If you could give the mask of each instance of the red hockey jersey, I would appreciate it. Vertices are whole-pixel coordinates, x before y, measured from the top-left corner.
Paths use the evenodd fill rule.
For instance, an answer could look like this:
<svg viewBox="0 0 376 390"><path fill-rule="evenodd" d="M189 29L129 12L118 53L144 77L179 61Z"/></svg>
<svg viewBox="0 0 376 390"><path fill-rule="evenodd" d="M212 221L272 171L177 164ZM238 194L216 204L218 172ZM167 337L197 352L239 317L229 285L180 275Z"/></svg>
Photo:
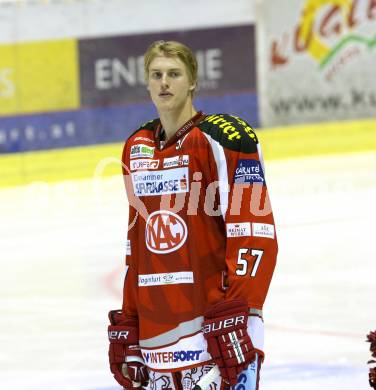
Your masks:
<svg viewBox="0 0 376 390"><path fill-rule="evenodd" d="M139 318L140 344L146 365L155 370L176 370L200 364L212 359L206 350L206 343L201 332L204 310L222 299L244 298L250 307L249 332L256 348L263 350L263 332L262 309L276 263L277 249L276 233L264 173L264 169L257 137L249 125L240 118L224 114L207 115L199 113L182 127L165 145L161 138L161 125L158 119L147 123L129 137L124 147L122 162L128 198L130 204L126 261L127 271L124 287L123 310L126 316L135 316Z"/></svg>

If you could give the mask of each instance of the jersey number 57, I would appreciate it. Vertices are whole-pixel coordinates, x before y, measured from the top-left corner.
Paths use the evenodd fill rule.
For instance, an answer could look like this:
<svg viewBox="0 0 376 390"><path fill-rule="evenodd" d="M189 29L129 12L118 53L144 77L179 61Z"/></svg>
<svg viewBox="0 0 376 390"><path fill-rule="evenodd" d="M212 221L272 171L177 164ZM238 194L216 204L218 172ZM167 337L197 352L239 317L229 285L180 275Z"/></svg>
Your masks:
<svg viewBox="0 0 376 390"><path fill-rule="evenodd" d="M243 257L243 256L248 254L249 253L253 258L254 256L254 261L251 272L250 273L250 277L255 277L262 258L264 252L263 250L247 248L240 248L238 254L237 264L237 268L235 272L237 276L245 276L247 273L249 260Z"/></svg>

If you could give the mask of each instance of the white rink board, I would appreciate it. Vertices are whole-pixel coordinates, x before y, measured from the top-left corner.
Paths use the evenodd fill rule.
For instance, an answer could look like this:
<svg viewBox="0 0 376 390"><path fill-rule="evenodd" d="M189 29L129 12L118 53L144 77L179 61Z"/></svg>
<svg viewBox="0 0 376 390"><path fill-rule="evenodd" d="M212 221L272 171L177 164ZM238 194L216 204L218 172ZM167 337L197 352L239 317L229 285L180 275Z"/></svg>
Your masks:
<svg viewBox="0 0 376 390"><path fill-rule="evenodd" d="M2 347L0 351L0 388L10 390L113 390L118 389L109 372L107 364L107 312L120 306L127 208L121 175L97 182L92 179L51 184L36 183L30 186L0 190L0 248L2 268L0 279L0 339ZM262 375L262 390L337 390L368 389L366 363L370 356L364 336L376 327L375 300L375 250L373 242L376 190L376 152L350 155L307 158L266 163L266 174L276 219L280 250L276 271L265 307L266 337L266 359Z"/></svg>
<svg viewBox="0 0 376 390"><path fill-rule="evenodd" d="M346 1L294 0L267 1L257 0L257 15L258 87L261 123L265 127L291 124L376 117L376 75L375 71L376 51L376 4L369 0Z"/></svg>

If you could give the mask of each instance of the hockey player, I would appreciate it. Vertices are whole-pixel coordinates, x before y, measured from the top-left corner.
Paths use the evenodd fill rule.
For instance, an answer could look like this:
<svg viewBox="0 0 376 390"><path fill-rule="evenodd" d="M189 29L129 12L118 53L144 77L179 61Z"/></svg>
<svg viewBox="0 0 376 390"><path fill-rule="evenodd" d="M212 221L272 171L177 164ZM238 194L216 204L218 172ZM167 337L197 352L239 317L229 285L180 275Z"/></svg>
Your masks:
<svg viewBox="0 0 376 390"><path fill-rule="evenodd" d="M262 309L276 263L277 249L276 233L265 178L259 142L251 127L243 119L225 114L206 115L194 107L192 101L197 84L197 62L191 50L182 43L158 41L150 46L144 57L147 88L160 117L143 125L128 138L123 149L123 171L129 203L129 219L126 262L127 273L125 278L122 309L109 312L110 324L108 329L110 368L117 382L128 390L143 387L150 389L180 389L189 390L217 364L220 374L210 384L210 389L223 389L240 384L238 389L258 389L260 366L264 358Z"/></svg>

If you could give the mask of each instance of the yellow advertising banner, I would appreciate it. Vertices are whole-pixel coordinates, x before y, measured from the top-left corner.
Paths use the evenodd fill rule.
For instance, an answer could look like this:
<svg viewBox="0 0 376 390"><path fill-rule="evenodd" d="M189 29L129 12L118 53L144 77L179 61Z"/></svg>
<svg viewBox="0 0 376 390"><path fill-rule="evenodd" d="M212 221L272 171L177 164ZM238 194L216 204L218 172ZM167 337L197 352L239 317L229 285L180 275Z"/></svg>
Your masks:
<svg viewBox="0 0 376 390"><path fill-rule="evenodd" d="M7 45L0 45L0 115L8 115L24 113L41 112L70 109L75 109L79 107L80 96L79 91L79 73L77 43L75 39L42 42L37 42Z"/></svg>

